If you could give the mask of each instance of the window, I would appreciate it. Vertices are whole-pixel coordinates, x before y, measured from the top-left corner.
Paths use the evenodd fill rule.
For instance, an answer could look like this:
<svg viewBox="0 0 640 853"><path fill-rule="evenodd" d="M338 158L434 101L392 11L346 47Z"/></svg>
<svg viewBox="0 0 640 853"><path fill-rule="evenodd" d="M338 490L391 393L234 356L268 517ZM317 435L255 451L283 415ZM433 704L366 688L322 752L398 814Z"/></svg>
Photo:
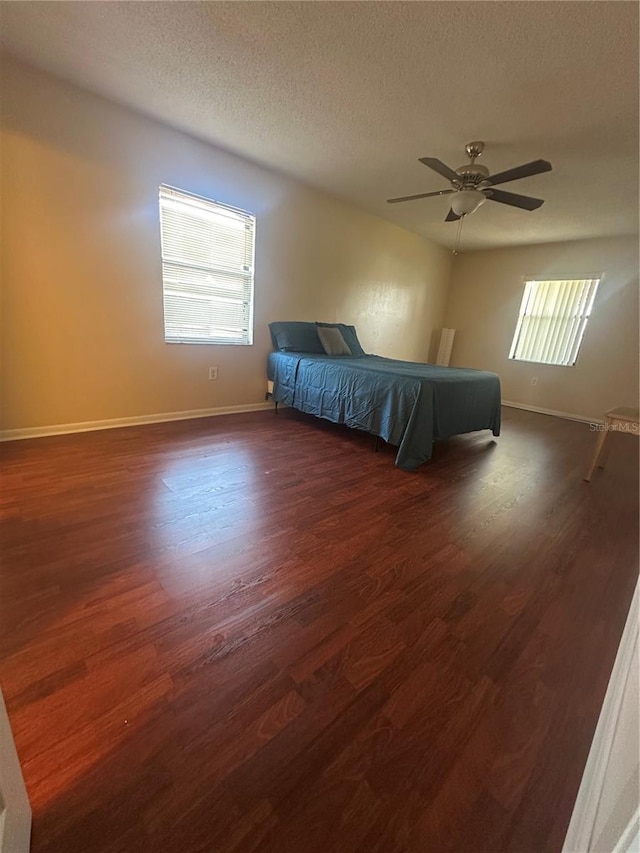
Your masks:
<svg viewBox="0 0 640 853"><path fill-rule="evenodd" d="M588 320L591 313L600 278L561 280L530 280L526 282L515 333L509 357L518 360L565 366L575 365Z"/></svg>
<svg viewBox="0 0 640 853"><path fill-rule="evenodd" d="M245 211L212 201L163 185L160 189L160 210L165 341L181 343L251 344L253 335L253 280L255 217Z"/></svg>

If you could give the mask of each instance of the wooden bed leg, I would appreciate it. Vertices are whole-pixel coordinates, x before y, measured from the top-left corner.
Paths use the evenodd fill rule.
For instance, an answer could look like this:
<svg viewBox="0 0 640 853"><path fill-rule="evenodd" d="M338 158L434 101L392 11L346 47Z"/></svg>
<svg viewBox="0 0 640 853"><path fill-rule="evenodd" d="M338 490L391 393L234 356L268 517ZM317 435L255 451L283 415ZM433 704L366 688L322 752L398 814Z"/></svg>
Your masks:
<svg viewBox="0 0 640 853"><path fill-rule="evenodd" d="M267 401L273 397L272 392L267 391L265 394L265 401ZM278 401L274 400L275 409L275 413L277 416L278 412Z"/></svg>
<svg viewBox="0 0 640 853"><path fill-rule="evenodd" d="M379 436L376 435L375 438L374 452L379 452Z"/></svg>

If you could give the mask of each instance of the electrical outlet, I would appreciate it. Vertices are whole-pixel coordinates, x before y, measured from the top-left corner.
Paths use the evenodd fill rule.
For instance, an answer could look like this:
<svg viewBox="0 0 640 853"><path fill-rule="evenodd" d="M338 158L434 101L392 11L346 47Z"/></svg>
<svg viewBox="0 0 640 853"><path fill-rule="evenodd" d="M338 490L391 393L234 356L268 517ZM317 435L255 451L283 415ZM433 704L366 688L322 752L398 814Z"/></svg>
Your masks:
<svg viewBox="0 0 640 853"><path fill-rule="evenodd" d="M208 378L210 381L214 381L218 379L218 367L216 366L211 366L208 370Z"/></svg>

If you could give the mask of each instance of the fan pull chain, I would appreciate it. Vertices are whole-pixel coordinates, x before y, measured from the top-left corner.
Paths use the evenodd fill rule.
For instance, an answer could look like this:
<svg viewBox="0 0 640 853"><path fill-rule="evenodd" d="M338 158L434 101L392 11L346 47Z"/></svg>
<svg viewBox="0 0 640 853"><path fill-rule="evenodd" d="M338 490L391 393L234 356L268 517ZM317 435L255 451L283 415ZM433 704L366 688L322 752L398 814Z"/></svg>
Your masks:
<svg viewBox="0 0 640 853"><path fill-rule="evenodd" d="M456 237L453 252L453 256L458 255L459 245L460 247L461 234L464 220L465 216L464 215L460 217L457 229Z"/></svg>

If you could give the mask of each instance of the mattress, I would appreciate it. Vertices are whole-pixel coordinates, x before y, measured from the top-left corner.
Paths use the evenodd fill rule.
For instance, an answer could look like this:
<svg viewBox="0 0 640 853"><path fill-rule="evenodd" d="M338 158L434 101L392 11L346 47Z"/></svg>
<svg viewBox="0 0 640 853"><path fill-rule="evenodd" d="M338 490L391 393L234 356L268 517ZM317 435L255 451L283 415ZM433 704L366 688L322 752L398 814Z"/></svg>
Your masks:
<svg viewBox="0 0 640 853"><path fill-rule="evenodd" d="M377 435L398 448L396 463L398 467L412 471L431 458L433 441L477 430L490 429L496 437L500 432L501 406L500 379L495 373L464 368L454 368L395 360L373 355L337 356L289 352L274 352L269 355L267 367L268 379L273 382L273 399L304 412Z"/></svg>

